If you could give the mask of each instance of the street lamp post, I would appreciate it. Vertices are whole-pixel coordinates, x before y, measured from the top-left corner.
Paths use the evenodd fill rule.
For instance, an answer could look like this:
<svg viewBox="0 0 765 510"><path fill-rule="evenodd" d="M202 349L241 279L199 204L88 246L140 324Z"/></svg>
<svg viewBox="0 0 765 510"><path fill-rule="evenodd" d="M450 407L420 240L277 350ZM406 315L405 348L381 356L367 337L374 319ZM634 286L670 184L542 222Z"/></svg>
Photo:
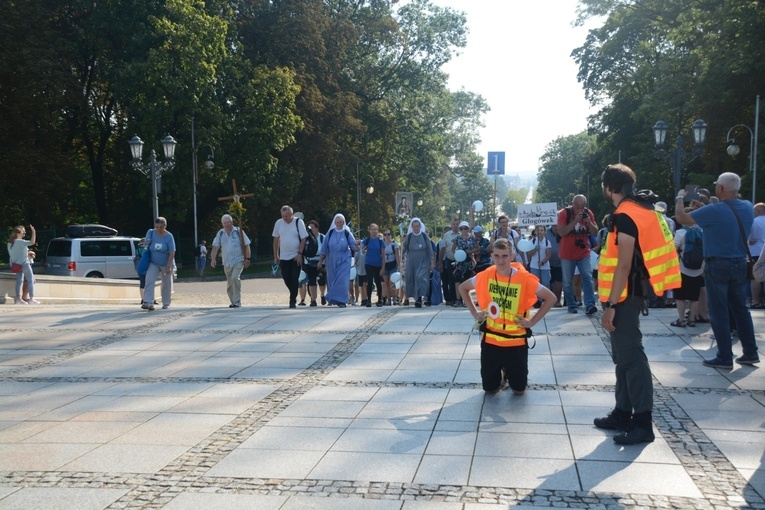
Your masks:
<svg viewBox="0 0 765 510"><path fill-rule="evenodd" d="M191 129L192 155L193 187L193 205L194 227L194 243L195 248L199 244L198 235L197 206L197 189L199 173L198 172L198 160L197 155L198 149L202 146L208 146L211 152L204 164L205 169L210 170L214 169L214 147L208 144L203 143L198 146L196 145L195 136L195 128L194 119L192 116Z"/></svg>
<svg viewBox="0 0 765 510"><path fill-rule="evenodd" d="M173 168L175 164L174 159L175 150L177 143L173 137L168 134L162 141L163 150L166 161L162 162L157 161L156 152L152 149L150 154L150 158L148 164L143 163L142 156L144 142L136 135L129 142L133 159L132 164L133 168L151 179L152 185L152 196L153 214L155 219L159 216L158 199L158 195L161 191L161 177L164 172Z"/></svg>
<svg viewBox="0 0 765 510"><path fill-rule="evenodd" d="M739 146L735 143L735 139L730 136L732 131L737 128L746 128L750 134L749 170L752 177L752 203L756 205L756 186L757 164L757 146L759 111L759 94L756 98L755 117L755 127L754 131L748 126L744 124L737 124L730 128L726 136L726 141L728 144L727 153L733 157L739 154L740 150Z"/></svg>
<svg viewBox="0 0 765 510"><path fill-rule="evenodd" d="M665 144L668 126L664 121L660 120L653 126L654 138L657 150L654 154L658 157L664 157L670 160L673 174L673 184L676 193L681 187L681 170L683 161L688 162L692 161L702 155L703 151L703 145L705 140L707 125L703 120L697 119L691 127L694 141L694 149L690 151L686 151L682 149L683 138L682 134L677 135L676 146L672 151L668 152L663 148Z"/></svg>
<svg viewBox="0 0 765 510"><path fill-rule="evenodd" d="M362 229L361 222L361 211L360 204L361 190L361 182L359 170L359 164L357 161L356 166L356 197L357 213L358 233L360 238ZM363 175L370 180L370 184L366 188L366 192L370 195L374 193L374 178L368 174Z"/></svg>

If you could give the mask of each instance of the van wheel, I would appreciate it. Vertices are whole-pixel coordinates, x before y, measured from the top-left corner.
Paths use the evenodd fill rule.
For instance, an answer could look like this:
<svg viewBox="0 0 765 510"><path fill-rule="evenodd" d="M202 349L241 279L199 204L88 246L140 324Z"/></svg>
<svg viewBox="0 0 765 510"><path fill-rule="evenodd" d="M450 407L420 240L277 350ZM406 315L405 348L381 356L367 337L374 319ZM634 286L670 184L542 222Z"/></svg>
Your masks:
<svg viewBox="0 0 765 510"><path fill-rule="evenodd" d="M87 275L88 278L102 278L104 277L101 273L97 272L94 272Z"/></svg>

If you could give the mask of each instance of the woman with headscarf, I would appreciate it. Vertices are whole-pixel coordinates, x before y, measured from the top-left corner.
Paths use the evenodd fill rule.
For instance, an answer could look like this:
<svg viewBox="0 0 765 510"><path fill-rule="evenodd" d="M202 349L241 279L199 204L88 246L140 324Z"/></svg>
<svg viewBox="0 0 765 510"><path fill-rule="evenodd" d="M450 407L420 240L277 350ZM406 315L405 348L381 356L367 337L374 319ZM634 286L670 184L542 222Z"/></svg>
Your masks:
<svg viewBox="0 0 765 510"><path fill-rule="evenodd" d="M407 301L409 297L415 299L414 306L418 308L422 307L422 298L429 296L430 276L434 266L434 259L431 241L425 232L425 226L419 218L413 218L410 223L407 234L402 244L402 250L405 260L405 270Z"/></svg>
<svg viewBox="0 0 765 510"><path fill-rule="evenodd" d="M341 308L345 308L349 298L349 285L352 260L354 253L355 239L346 225L345 217L341 214L336 214L319 250L319 267L324 263L327 269L327 284L328 290L325 296L329 305L335 304Z"/></svg>

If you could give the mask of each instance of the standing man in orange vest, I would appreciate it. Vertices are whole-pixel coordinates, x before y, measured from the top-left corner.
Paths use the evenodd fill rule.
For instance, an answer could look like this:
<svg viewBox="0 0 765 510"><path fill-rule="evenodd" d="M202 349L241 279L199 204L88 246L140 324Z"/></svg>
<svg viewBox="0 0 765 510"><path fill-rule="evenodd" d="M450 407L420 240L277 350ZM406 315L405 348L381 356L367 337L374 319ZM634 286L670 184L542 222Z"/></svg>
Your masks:
<svg viewBox="0 0 765 510"><path fill-rule="evenodd" d="M652 428L653 387L651 370L643 347L639 316L644 307L644 296L641 282L647 278L657 295L662 295L664 290L681 287L680 269L672 234L661 212L654 210L653 204L636 197L632 190L636 180L634 172L622 163L608 166L602 175L602 186L605 199L614 207L604 248L601 252L598 276L598 293L604 309L601 321L604 328L610 332L611 350L616 372L615 396L616 406L607 417L594 419L595 427L621 431L613 439L618 444L634 444L653 441L655 437Z"/></svg>
<svg viewBox="0 0 765 510"><path fill-rule="evenodd" d="M494 392L507 383L515 395L523 395L527 386L528 366L528 346L527 339L531 333L531 328L540 321L556 302L554 294L540 283L539 279L527 271L522 264L514 262L515 258L514 248L508 239L500 238L493 242L491 256L495 264L462 283L459 289L461 297L475 320L481 323L481 375L484 392ZM543 300L542 306L534 316L530 318L529 313L539 298ZM479 307L475 307L470 295L470 290L475 290Z"/></svg>

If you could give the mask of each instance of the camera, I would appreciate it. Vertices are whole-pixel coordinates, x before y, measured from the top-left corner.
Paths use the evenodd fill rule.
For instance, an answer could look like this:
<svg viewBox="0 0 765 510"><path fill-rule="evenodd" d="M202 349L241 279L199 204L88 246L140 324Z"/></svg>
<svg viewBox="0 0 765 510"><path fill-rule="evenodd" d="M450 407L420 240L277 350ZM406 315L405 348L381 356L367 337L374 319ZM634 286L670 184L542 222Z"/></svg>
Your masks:
<svg viewBox="0 0 765 510"><path fill-rule="evenodd" d="M580 248L581 249L586 249L586 246L584 240L580 239L577 239L575 242L576 247Z"/></svg>

